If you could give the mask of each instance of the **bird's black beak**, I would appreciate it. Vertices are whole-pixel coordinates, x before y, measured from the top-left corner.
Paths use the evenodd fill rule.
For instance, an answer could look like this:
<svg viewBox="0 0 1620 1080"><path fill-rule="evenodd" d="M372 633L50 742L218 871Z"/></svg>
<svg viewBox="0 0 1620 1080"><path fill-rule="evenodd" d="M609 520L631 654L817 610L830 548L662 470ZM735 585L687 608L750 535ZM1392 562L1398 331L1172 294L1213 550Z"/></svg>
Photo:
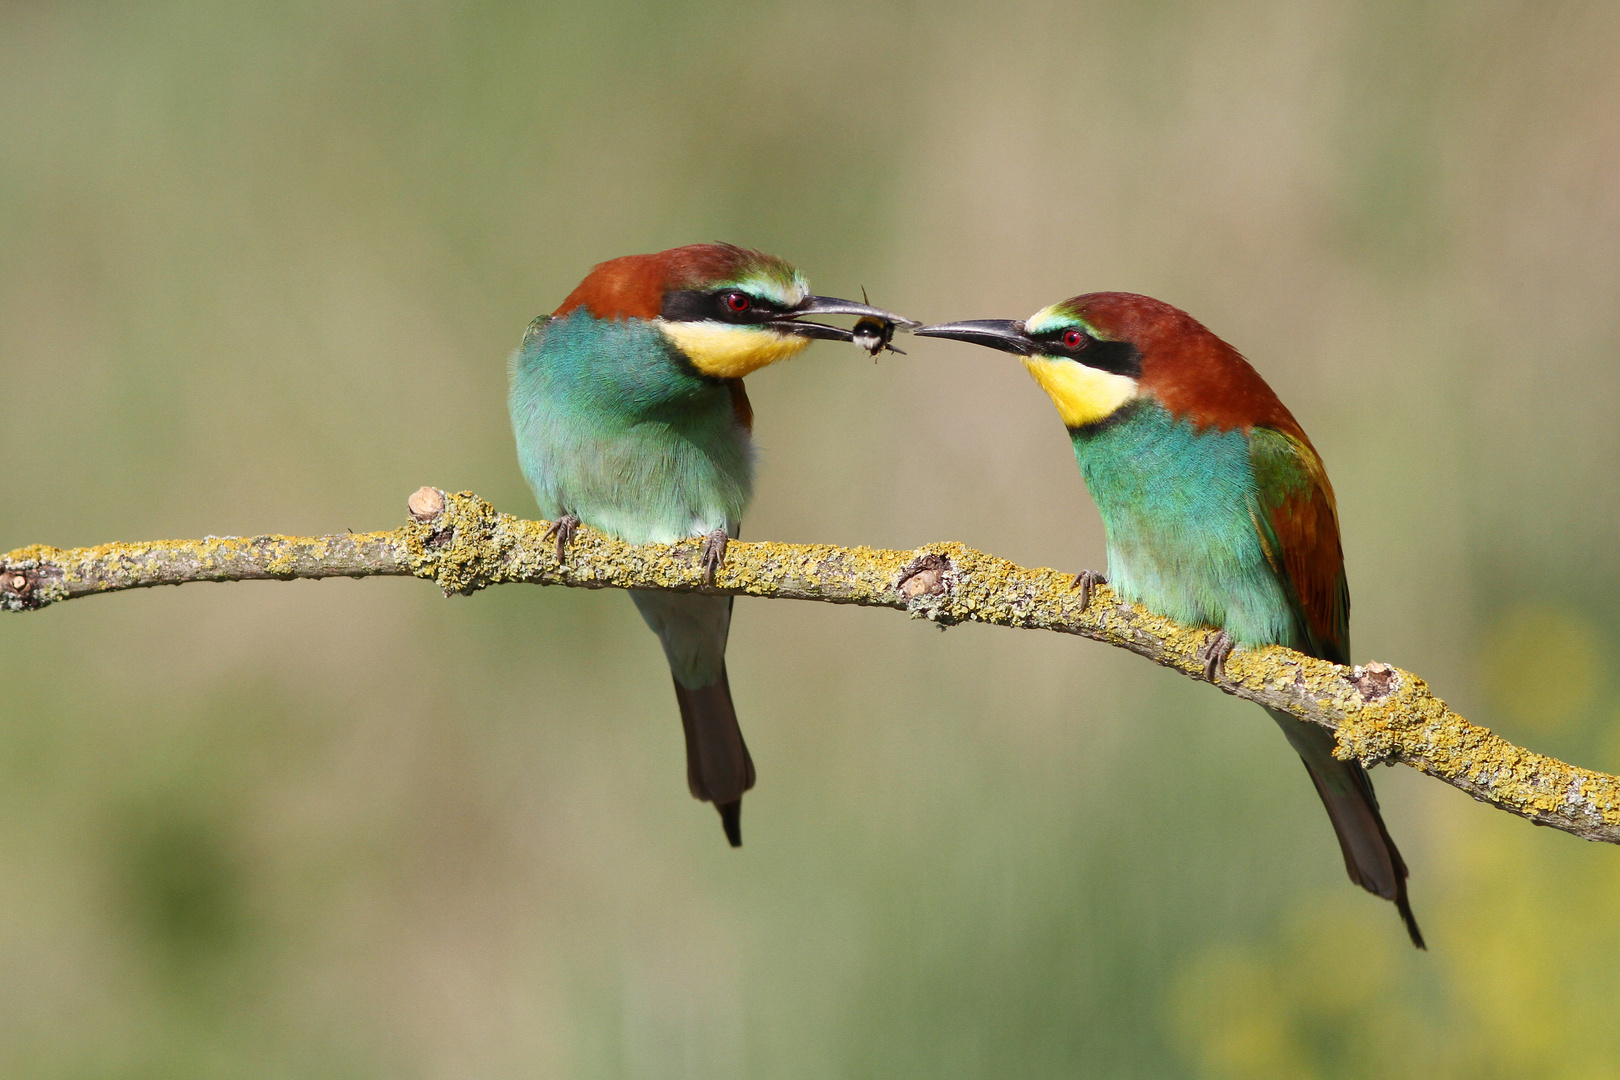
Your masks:
<svg viewBox="0 0 1620 1080"><path fill-rule="evenodd" d="M783 316L768 323L772 329L809 338L844 341L854 341L854 333L849 329L811 321L799 321L802 316L815 315L851 315L876 319L903 328L915 327L919 324L900 315L857 302L834 297L810 296Z"/></svg>
<svg viewBox="0 0 1620 1080"><path fill-rule="evenodd" d="M1022 322L1014 320L970 320L960 322L917 327L912 331L915 335L960 340L1002 351L1022 355L1033 355L1036 351L1036 343L1027 333Z"/></svg>

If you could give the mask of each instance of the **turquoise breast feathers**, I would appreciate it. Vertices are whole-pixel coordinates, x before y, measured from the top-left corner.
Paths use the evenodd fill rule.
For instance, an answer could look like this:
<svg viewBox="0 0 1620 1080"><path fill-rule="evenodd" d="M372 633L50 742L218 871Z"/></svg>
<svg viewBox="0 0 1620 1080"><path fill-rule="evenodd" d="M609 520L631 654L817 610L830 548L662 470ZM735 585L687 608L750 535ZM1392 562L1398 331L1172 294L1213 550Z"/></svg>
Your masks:
<svg viewBox="0 0 1620 1080"><path fill-rule="evenodd" d="M548 519L572 512L586 525L634 543L667 542L736 526L751 496L754 451L751 437L735 413L729 385L702 376L685 363L655 324L643 319L597 319L582 309L562 317L535 321L511 359L509 404L522 470Z"/></svg>
<svg viewBox="0 0 1620 1080"><path fill-rule="evenodd" d="M1108 576L1121 597L1186 624L1224 627L1238 644L1249 646L1303 641L1298 618L1265 554L1256 527L1257 494L1247 435L1241 429L1200 431L1190 420L1178 420L1153 400L1140 399L1103 424L1073 432L1072 440L1079 467L1104 521L1108 540Z"/></svg>

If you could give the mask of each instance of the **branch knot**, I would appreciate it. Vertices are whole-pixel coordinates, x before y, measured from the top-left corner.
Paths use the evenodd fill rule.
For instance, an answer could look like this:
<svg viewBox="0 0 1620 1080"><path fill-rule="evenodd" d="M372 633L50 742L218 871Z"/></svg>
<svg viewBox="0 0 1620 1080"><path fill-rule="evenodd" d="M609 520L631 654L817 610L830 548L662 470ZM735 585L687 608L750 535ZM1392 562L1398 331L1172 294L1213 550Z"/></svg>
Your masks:
<svg viewBox="0 0 1620 1080"><path fill-rule="evenodd" d="M27 611L36 610L52 602L56 597L49 595L49 585L62 579L61 569L31 558L12 562L0 562L0 610L13 611Z"/></svg>
<svg viewBox="0 0 1620 1080"><path fill-rule="evenodd" d="M939 622L944 605L956 583L955 569L949 557L936 552L923 551L910 561L900 572L895 581L895 589L906 602L906 608L911 617Z"/></svg>
<svg viewBox="0 0 1620 1080"><path fill-rule="evenodd" d="M1388 697L1400 688L1400 682L1398 670L1382 662L1375 661L1363 666L1354 667L1347 680L1360 694L1363 700L1369 702L1378 701Z"/></svg>
<svg viewBox="0 0 1620 1080"><path fill-rule="evenodd" d="M433 579L447 594L469 595L499 581L505 554L504 531L498 528L500 516L491 504L468 491L449 496L437 489L424 488L413 494L408 505L413 521L405 527L409 566L415 576Z"/></svg>

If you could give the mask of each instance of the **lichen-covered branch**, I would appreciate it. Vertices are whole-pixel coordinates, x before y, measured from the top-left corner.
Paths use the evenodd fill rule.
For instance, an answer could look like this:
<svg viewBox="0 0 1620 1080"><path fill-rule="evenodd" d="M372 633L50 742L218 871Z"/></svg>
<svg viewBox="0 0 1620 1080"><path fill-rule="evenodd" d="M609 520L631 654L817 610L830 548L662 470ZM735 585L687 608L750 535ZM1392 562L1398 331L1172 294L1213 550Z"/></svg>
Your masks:
<svg viewBox="0 0 1620 1080"><path fill-rule="evenodd" d="M949 541L907 551L733 541L712 587L704 584L699 539L670 545L629 545L583 528L559 563L554 543L543 538L548 524L499 513L477 496L422 488L410 498L411 522L394 531L309 538L274 536L112 544L69 551L34 545L0 556L0 610L22 611L97 593L185 582L406 575L432 579L448 592L471 593L491 585L518 582L593 588L666 589L895 608L942 625L970 622L1071 633L1129 650L1203 680L1208 630L1188 628L1121 601L1103 584L1091 591L1089 605L1066 572L1025 568ZM1455 714L1415 675L1380 663L1347 669L1279 647L1234 652L1212 681L1225 692L1278 709L1336 732L1340 755L1367 763L1400 762L1445 781L1487 804L1584 838L1620 844L1620 778L1572 766L1517 747Z"/></svg>

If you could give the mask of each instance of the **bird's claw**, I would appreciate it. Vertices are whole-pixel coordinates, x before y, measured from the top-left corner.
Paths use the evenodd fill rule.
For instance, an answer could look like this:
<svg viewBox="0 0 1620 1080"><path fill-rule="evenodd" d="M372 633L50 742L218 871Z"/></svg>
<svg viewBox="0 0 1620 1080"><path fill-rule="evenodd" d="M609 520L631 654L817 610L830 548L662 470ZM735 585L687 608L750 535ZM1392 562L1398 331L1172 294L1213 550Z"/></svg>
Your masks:
<svg viewBox="0 0 1620 1080"><path fill-rule="evenodd" d="M542 536L542 541L556 536L556 557L559 564L564 562L567 548L577 533L582 520L572 513L564 513L551 523Z"/></svg>
<svg viewBox="0 0 1620 1080"><path fill-rule="evenodd" d="M1071 584L1071 589L1079 588L1080 592L1080 606L1082 613L1089 608L1095 586L1099 584L1107 584L1107 579L1105 575L1093 570L1084 570L1075 576Z"/></svg>
<svg viewBox="0 0 1620 1080"><path fill-rule="evenodd" d="M718 568L723 564L730 538L726 528L717 528L705 536L700 555L700 562L703 567L706 585L713 585Z"/></svg>
<svg viewBox="0 0 1620 1080"><path fill-rule="evenodd" d="M1207 681L1214 683L1224 676L1224 663L1235 647L1232 638L1223 630L1217 630L1208 636L1198 652L1198 657L1204 661L1204 676Z"/></svg>

